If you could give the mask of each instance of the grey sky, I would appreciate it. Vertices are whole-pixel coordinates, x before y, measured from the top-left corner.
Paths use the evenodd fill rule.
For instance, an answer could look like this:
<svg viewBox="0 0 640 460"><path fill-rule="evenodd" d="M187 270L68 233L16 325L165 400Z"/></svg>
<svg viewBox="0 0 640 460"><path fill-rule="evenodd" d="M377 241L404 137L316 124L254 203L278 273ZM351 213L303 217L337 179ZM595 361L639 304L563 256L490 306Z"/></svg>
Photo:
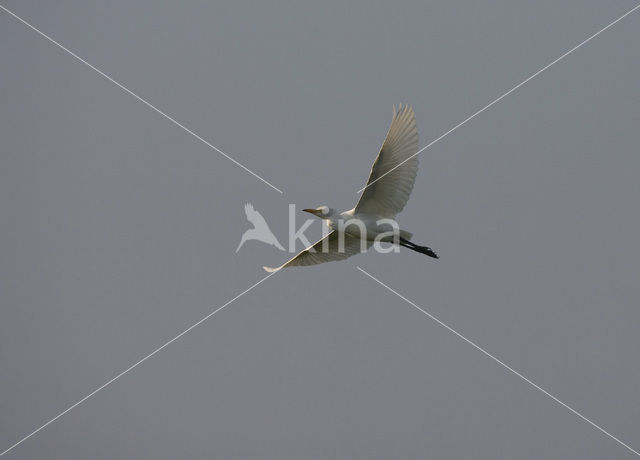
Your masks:
<svg viewBox="0 0 640 460"><path fill-rule="evenodd" d="M61 2L5 1L1 3L284 191L280 195L14 19L0 11L0 303L0 451L14 443L263 277L262 265L279 265L288 255L255 241L234 252L247 225L242 206L252 201L282 242L286 240L288 204L352 208L388 126L393 103L408 102L414 107L423 146L636 5L629 1L306 2ZM354 269L358 264L636 449L640 448L640 308L640 203L638 140L640 61L640 16L636 12L420 155L421 167L412 198L398 221L441 255L437 261L412 252L362 255L344 262L283 271L7 454L7 458L433 459L636 458L631 453Z"/></svg>

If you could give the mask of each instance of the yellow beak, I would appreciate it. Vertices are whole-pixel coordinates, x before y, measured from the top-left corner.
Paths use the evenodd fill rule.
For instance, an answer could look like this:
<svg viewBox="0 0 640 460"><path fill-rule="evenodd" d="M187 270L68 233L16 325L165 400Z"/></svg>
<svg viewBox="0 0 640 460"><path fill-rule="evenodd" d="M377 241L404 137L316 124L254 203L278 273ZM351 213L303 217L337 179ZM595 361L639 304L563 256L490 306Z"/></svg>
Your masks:
<svg viewBox="0 0 640 460"><path fill-rule="evenodd" d="M303 209L304 212L310 213L316 215L318 215L319 211L315 209Z"/></svg>

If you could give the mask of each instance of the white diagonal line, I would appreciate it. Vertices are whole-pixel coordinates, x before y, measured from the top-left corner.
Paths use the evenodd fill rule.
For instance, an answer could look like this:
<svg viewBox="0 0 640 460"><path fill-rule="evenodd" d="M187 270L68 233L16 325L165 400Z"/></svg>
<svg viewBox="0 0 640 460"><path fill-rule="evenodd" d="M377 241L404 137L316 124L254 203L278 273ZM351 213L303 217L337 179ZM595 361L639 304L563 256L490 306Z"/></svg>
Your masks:
<svg viewBox="0 0 640 460"><path fill-rule="evenodd" d="M129 89L102 71L79 56L37 28L0 4L0 8L31 29L93 70L126 92L191 135L232 162L276 191L283 194L283 191L279 189L262 177L225 153L221 150L158 108Z"/></svg>
<svg viewBox="0 0 640 460"><path fill-rule="evenodd" d="M537 76L599 35L639 8L640 8L640 3L623 15L583 41L541 69L499 97L476 112L449 130L397 165L378 178L356 192L361 193L367 188L387 175L411 159L430 147L474 118Z"/></svg>
<svg viewBox="0 0 640 460"><path fill-rule="evenodd" d="M500 360L490 353L443 322L378 279L357 265L357 269L387 289L448 330L505 368L567 409L594 427L626 448L633 453L640 457L640 453L586 417L539 386L517 371Z"/></svg>
<svg viewBox="0 0 640 460"><path fill-rule="evenodd" d="M275 274L275 272L266 276L206 316L161 346L120 373L110 380L87 395L31 433L20 440L2 452L0 456L4 455L49 425L100 391L120 378L169 345L174 342L211 317L250 291Z"/></svg>

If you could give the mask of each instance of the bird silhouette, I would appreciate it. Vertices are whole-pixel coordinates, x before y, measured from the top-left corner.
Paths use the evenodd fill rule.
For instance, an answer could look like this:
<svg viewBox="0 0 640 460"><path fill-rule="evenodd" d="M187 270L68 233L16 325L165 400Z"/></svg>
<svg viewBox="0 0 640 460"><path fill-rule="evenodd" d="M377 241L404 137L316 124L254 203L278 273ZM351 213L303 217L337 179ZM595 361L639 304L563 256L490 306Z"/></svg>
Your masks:
<svg viewBox="0 0 640 460"><path fill-rule="evenodd" d="M249 240L257 240L274 246L281 250L285 250L270 229L263 216L257 211L256 211L251 203L247 203L244 208L248 220L254 227L244 232L241 238L241 240L236 250L236 254L244 243Z"/></svg>

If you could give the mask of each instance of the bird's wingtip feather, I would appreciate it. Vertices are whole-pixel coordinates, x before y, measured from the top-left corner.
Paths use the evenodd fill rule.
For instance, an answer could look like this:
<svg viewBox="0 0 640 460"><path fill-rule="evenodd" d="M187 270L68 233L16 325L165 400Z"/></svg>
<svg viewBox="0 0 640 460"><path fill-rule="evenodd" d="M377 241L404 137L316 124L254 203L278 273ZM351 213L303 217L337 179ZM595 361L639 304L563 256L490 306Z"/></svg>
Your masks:
<svg viewBox="0 0 640 460"><path fill-rule="evenodd" d="M277 268L264 266L262 268L267 272L272 273L277 271L282 267L275 267Z"/></svg>

